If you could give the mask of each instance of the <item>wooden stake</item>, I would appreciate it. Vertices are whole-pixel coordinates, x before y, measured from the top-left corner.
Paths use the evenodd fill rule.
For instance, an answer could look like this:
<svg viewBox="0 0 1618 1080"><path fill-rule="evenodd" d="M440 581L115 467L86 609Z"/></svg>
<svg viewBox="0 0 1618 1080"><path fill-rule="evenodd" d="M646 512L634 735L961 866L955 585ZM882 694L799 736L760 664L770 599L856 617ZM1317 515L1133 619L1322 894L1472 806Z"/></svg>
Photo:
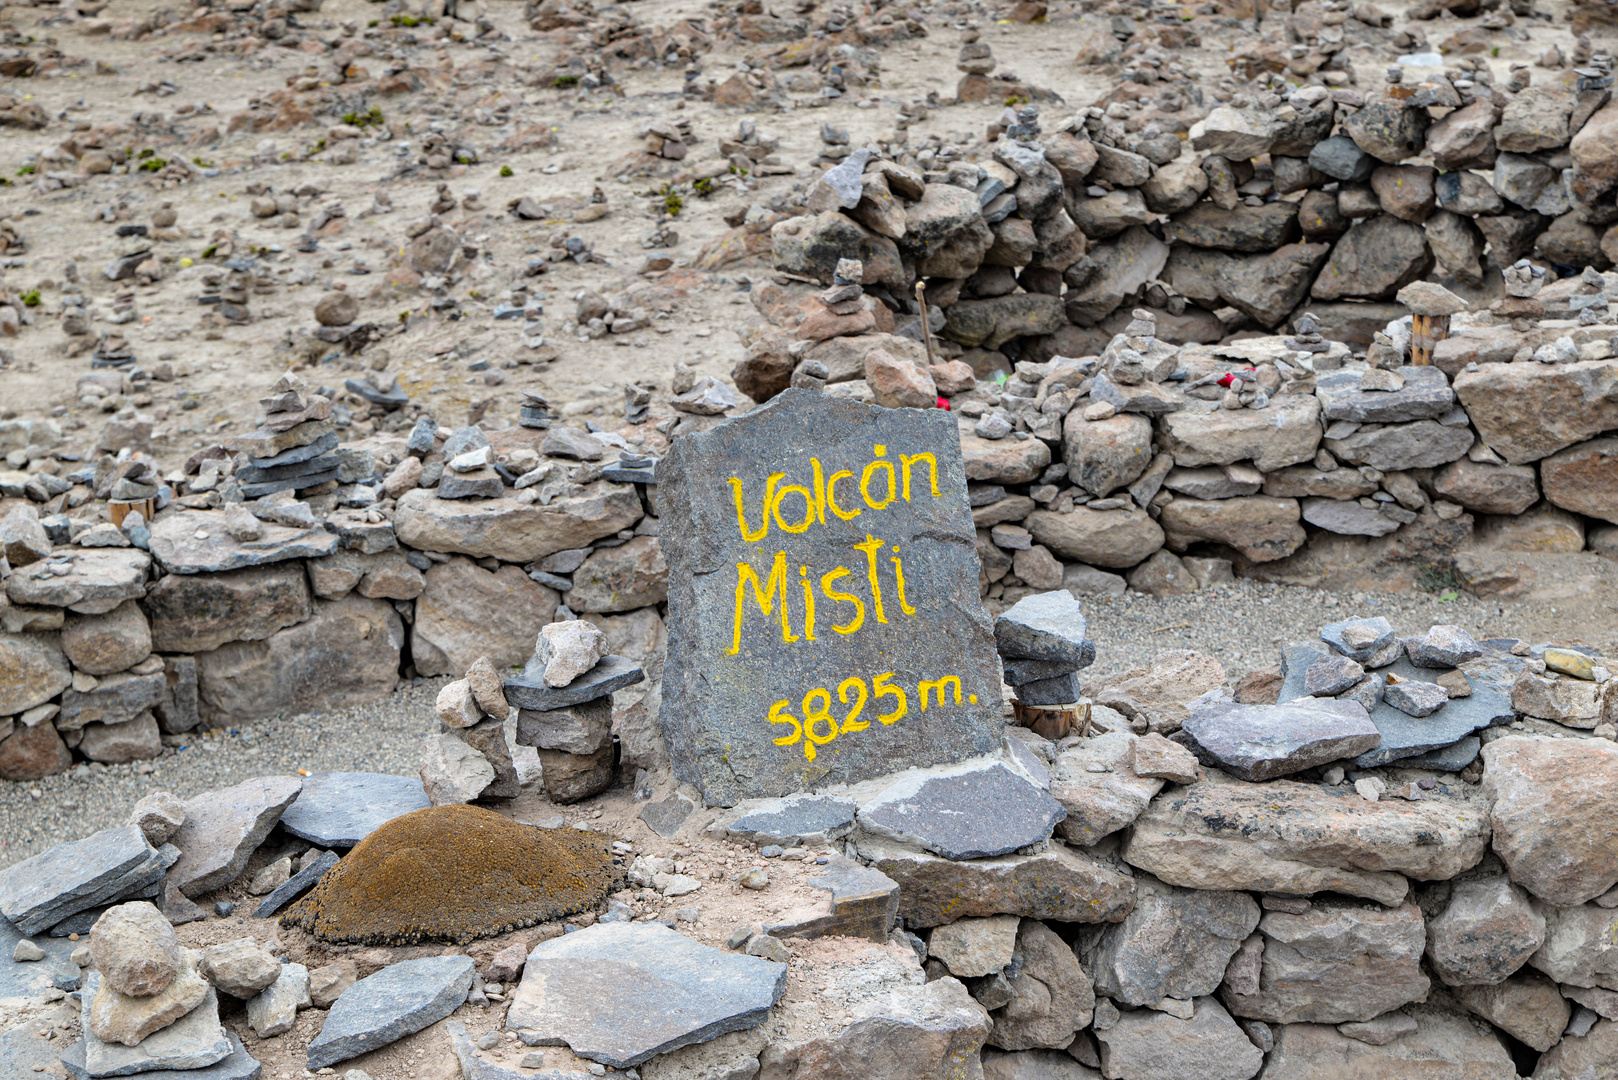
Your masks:
<svg viewBox="0 0 1618 1080"><path fill-rule="evenodd" d="M1437 316L1412 314L1411 362L1413 366L1431 366L1433 354L1436 344L1447 338L1450 326L1450 316Z"/></svg>
<svg viewBox="0 0 1618 1080"><path fill-rule="evenodd" d="M927 307L924 294L925 290L925 282L918 281L915 288L915 295L920 307L921 323L924 343L927 355L929 367L936 366L936 361L933 353Z"/></svg>

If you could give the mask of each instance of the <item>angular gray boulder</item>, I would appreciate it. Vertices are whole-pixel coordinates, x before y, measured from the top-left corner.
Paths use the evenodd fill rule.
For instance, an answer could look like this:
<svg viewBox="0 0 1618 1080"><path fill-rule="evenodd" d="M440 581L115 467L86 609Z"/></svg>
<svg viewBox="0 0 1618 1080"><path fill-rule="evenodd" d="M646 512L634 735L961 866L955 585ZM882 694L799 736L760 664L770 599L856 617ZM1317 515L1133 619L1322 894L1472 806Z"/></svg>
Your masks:
<svg viewBox="0 0 1618 1080"><path fill-rule="evenodd" d="M1219 767L1246 781L1265 781L1340 759L1355 757L1377 747L1381 737L1364 707L1357 702L1310 698L1274 705L1213 704L1199 709L1182 725L1182 737L1203 764Z"/></svg>
<svg viewBox="0 0 1618 1080"><path fill-rule="evenodd" d="M393 1043L447 1017L466 1000L475 974L471 956L455 955L408 960L389 966L347 988L330 1009L321 1030L307 1048L308 1069L315 1071Z"/></svg>

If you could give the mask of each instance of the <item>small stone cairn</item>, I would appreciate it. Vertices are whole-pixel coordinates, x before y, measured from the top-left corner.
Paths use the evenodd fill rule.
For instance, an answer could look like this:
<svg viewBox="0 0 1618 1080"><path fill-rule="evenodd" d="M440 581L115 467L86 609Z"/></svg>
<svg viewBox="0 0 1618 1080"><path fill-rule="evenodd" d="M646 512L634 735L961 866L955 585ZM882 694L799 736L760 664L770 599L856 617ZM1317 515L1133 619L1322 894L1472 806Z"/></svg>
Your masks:
<svg viewBox="0 0 1618 1080"><path fill-rule="evenodd" d="M232 440L232 448L247 455L248 463L238 468L235 474L244 498L253 499L283 491L304 492L338 480L339 460L336 451L338 439L332 420L332 403L326 396L309 392L306 385L298 375L288 371L274 384L269 395L259 401L266 414L257 430Z"/></svg>

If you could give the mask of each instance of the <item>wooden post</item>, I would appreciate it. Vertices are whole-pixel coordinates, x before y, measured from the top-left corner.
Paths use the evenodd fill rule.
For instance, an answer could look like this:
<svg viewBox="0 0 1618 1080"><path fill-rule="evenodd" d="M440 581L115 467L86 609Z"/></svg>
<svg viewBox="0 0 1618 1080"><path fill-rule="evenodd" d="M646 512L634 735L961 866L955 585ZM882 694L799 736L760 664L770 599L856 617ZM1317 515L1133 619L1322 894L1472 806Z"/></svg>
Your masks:
<svg viewBox="0 0 1618 1080"><path fill-rule="evenodd" d="M915 293L920 309L921 323L924 343L926 350L929 367L936 366L936 361L933 353L927 307L924 294L925 290L925 281L918 281L915 288Z"/></svg>
<svg viewBox="0 0 1618 1080"><path fill-rule="evenodd" d="M1433 354L1436 344L1447 338L1451 321L1448 315L1436 316L1432 315L1412 314L1412 322L1411 361L1413 366L1431 366Z"/></svg>

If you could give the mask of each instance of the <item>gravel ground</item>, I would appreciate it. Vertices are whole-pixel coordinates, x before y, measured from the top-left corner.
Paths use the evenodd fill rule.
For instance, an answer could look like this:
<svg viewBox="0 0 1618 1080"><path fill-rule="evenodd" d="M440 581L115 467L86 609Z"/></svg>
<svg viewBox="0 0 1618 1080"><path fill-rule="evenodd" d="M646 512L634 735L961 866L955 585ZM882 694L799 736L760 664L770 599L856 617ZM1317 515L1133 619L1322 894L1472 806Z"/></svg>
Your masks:
<svg viewBox="0 0 1618 1080"><path fill-rule="evenodd" d="M442 679L403 689L386 699L340 711L269 721L211 736L173 738L173 752L156 761L109 767L94 765L30 784L0 782L0 866L9 865L56 844L122 822L136 799L161 787L185 797L262 774L333 770L416 774L418 739L437 730L432 703ZM1283 641L1315 635L1324 623L1356 616L1385 615L1402 635L1421 632L1434 623L1456 623L1477 637L1520 637L1530 641L1580 642L1618 652L1618 611L1613 598L1588 593L1572 601L1507 603L1481 601L1467 596L1443 603L1432 594L1333 594L1317 590L1242 581L1232 586L1181 598L1155 599L1131 593L1122 598L1092 598L1085 603L1099 655L1089 677L1145 666L1154 654L1173 649L1194 649L1218 656L1233 679L1248 671L1276 665Z"/></svg>

